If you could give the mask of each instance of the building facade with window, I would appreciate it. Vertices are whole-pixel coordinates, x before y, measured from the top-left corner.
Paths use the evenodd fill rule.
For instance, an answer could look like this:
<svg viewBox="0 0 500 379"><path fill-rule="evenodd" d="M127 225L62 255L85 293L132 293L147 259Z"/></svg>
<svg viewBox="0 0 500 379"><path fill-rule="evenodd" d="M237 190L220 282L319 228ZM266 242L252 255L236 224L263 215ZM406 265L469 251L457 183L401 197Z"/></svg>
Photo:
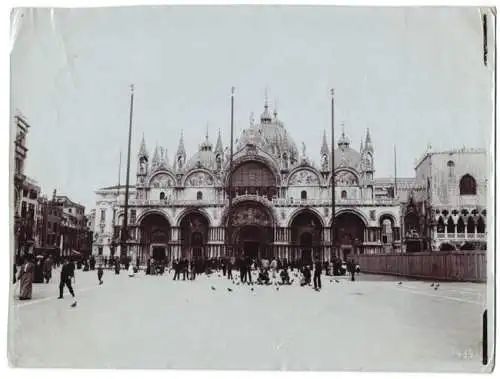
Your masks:
<svg viewBox="0 0 500 379"><path fill-rule="evenodd" d="M26 186L30 187L29 183L26 183L26 178L24 169L28 151L27 144L27 136L30 126L22 115L19 114L13 117L13 133L15 136L13 150L14 154L14 173L13 177L14 181L14 205L13 203L14 211L14 249L16 257L29 252L33 245L33 236L30 232L31 226L27 224L30 222L26 217L28 213L26 209L24 216L21 214L22 208L22 198L30 200L28 196L23 196Z"/></svg>
<svg viewBox="0 0 500 379"><path fill-rule="evenodd" d="M208 135L202 140L197 152L191 156L187 155L182 135L176 152L170 161L166 149L157 146L150 157L143 137L137 157L136 184L130 188L129 211L128 254L142 258L171 259L178 257L218 257L230 254L257 257L276 257L309 261L316 256L327 261L334 256L344 258L353 254L371 254L401 251L401 204L398 198L406 196L415 179L401 179L398 185L393 178L378 180L375 175L375 150L368 130L359 150L354 149L343 131L334 148L334 160L325 134L318 141L320 161L315 163L308 154L303 143L300 151L275 110L272 114L266 101L259 123L252 120L235 142L232 167L230 167L229 148L223 146L220 131L214 147ZM123 212L125 187L112 186L97 190L96 217L94 231L94 254L114 255L118 253ZM332 215L332 164L335 164L335 216ZM335 218L333 234L332 223Z"/></svg>
<svg viewBox="0 0 500 379"><path fill-rule="evenodd" d="M459 249L458 241L465 236L461 222L472 228L470 218L474 220L474 231L467 234L467 239L483 237L481 218L485 216L484 202L486 190L484 153L429 153L417 164L415 178L377 178L375 174L376 153L368 129L358 151L354 149L343 130L332 151L325 134L319 144L320 162L314 162L307 153L303 143L300 151L275 110L271 115L267 101L258 123L252 119L235 142L233 162L230 168L229 149L223 146L220 131L214 147L207 134L194 154L188 157L181 134L177 150L171 162L166 149L157 146L150 157L143 137L137 157L136 182L130 189L128 226L127 254L144 259L151 257L160 260L182 257L223 257L229 255L248 255L252 257L276 257L310 261L314 257L330 261L335 255L343 259L350 255L421 251L431 246L438 250L446 240ZM123 218L125 186L112 186L97 190L96 217L94 231L94 254L118 255ZM447 233L433 224L446 212L454 214L456 209L463 216L453 215L454 232ZM332 215L332 175L335 181L335 216ZM448 226L449 217L443 218L443 222ZM422 216L432 212L433 217Z"/></svg>
<svg viewBox="0 0 500 379"><path fill-rule="evenodd" d="M23 183L19 189L18 209L16 210L18 231L17 229L16 234L17 243L16 256L26 254L32 254L37 242L37 223L39 206L38 208L38 200L41 190L39 184L34 180L24 175Z"/></svg>
<svg viewBox="0 0 500 379"><path fill-rule="evenodd" d="M416 237L422 235L426 241L424 245L433 250L461 250L486 249L487 235L488 177L490 172L487 152L483 149L468 149L464 148L445 151L428 152L416 163L416 181L405 208L405 229L408 233L414 233ZM411 240L412 235L407 235L407 239Z"/></svg>
<svg viewBox="0 0 500 379"><path fill-rule="evenodd" d="M56 191L54 190L53 195L50 199L45 196L40 196L38 203L38 210L39 208L37 226L37 248L44 252L48 251L53 252L57 255L61 254L59 253L62 229L63 207L59 202L57 202L55 197Z"/></svg>
<svg viewBox="0 0 500 379"><path fill-rule="evenodd" d="M87 230L87 221L85 217L85 208L84 206L73 201L67 196L56 195L54 196L55 202L62 207L62 211L61 230L59 243L60 251L62 256L68 256L79 253L84 254L86 252L82 250L86 248L88 235Z"/></svg>

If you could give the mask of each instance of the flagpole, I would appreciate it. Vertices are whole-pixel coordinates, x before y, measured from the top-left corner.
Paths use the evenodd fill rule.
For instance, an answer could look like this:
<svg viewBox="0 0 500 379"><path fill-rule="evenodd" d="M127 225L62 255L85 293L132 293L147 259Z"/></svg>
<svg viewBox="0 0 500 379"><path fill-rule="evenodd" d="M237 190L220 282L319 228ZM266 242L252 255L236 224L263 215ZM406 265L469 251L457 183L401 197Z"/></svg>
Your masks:
<svg viewBox="0 0 500 379"><path fill-rule="evenodd" d="M394 198L396 198L397 192L397 162L396 149L396 145L394 145Z"/></svg>
<svg viewBox="0 0 500 379"><path fill-rule="evenodd" d="M227 256L232 257L234 253L233 254L232 227L233 220L232 207L232 199L233 195L232 186L232 179L233 157L234 149L233 151L234 128L234 101L235 87L232 87L231 92L231 114L230 118L231 122L230 127L230 158L229 167L228 190L229 201L228 208L228 224L226 240L226 247L229 254L226 254Z"/></svg>
<svg viewBox="0 0 500 379"><path fill-rule="evenodd" d="M130 110L129 121L128 144L127 162L126 179L125 198L124 211L123 228L122 226L120 257L127 257L127 249L126 242L128 238L128 219L129 197L130 166L131 150L131 140L133 117L133 111L134 91L134 87L133 83L130 87L131 94L130 95Z"/></svg>
<svg viewBox="0 0 500 379"><path fill-rule="evenodd" d="M336 234L335 227L336 229L335 216L335 207L336 203L335 194L336 187L335 178L335 170L334 143L335 145L334 138L334 105L335 107L334 98L334 90L332 87L331 92L331 142L332 160L331 158L332 164L331 170L332 186L332 194L331 192L332 200L331 212L332 214L331 232L332 244L332 252L336 257L335 241L336 243Z"/></svg>
<svg viewBox="0 0 500 379"><path fill-rule="evenodd" d="M113 238L112 242L113 246L113 255L115 255L115 248L116 240L119 239L115 237L116 215L118 210L119 204L120 185L121 179L121 172L122 156L122 152L120 149L119 158L118 177L116 195L116 205L113 212ZM120 236L120 233L118 233L118 236Z"/></svg>

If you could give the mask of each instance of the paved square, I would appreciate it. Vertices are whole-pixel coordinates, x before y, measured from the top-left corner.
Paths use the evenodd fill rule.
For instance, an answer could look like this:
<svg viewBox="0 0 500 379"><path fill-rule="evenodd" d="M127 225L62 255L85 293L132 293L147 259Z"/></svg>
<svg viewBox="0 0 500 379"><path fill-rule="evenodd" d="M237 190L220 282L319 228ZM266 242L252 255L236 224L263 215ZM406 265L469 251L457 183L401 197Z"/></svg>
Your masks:
<svg viewBox="0 0 500 379"><path fill-rule="evenodd" d="M437 291L426 282L362 274L355 283L341 277L338 283L323 275L323 291L318 292L296 285L279 287L279 291L273 286L259 286L235 285L215 274L210 277L201 274L195 281L172 281L172 275L150 277L141 273L130 279L124 271L118 277L111 271L105 271L104 286L97 286L96 272L77 272L76 290L79 302L77 308L70 308L71 299L67 291L64 300L58 300L58 282L35 285L33 300L26 302L13 301L9 331L9 354L12 365L23 367L128 368L252 369L325 370L482 371L481 352L482 315L486 301L486 284L442 283ZM56 270L53 277L58 279L60 273Z"/></svg>

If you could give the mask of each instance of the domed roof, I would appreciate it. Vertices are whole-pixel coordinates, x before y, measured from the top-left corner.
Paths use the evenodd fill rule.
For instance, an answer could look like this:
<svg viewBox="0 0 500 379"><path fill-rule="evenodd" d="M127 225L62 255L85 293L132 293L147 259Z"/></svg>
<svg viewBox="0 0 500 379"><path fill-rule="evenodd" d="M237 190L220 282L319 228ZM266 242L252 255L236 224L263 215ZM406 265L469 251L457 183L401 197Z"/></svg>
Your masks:
<svg viewBox="0 0 500 379"><path fill-rule="evenodd" d="M264 107L264 111L261 115L261 119L259 124L251 124L249 128L244 129L238 143L237 150L241 149L248 144L252 144L257 146L271 155L276 158L282 158L284 153L288 154L288 158L291 158L293 162L298 162L298 150L296 144L286 130L282 122L278 120L276 110L274 113L274 119L269 112L267 101Z"/></svg>
<svg viewBox="0 0 500 379"><path fill-rule="evenodd" d="M348 168L353 168L360 172L361 164L361 154L357 151L349 147L340 147L335 149L334 153L335 161L335 168L345 167Z"/></svg>
<svg viewBox="0 0 500 379"><path fill-rule="evenodd" d="M341 136L338 142L338 148L334 150L335 164L335 168L346 167L353 168L357 170L357 171L361 171L361 153L351 148L349 139L346 136L343 129Z"/></svg>
<svg viewBox="0 0 500 379"><path fill-rule="evenodd" d="M209 139L207 134L205 139L200 145L198 152L193 155L187 162L184 168L185 171L188 171L194 168L200 168L202 167L211 170L216 170L216 155L214 151L212 151L212 145Z"/></svg>

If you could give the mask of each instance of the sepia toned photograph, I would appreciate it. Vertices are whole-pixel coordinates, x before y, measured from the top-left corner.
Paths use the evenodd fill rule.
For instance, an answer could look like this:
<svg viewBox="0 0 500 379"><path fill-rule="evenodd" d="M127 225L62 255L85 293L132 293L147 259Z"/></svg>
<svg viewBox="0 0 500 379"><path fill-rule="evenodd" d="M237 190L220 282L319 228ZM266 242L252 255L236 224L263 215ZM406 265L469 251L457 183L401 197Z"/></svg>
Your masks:
<svg viewBox="0 0 500 379"><path fill-rule="evenodd" d="M8 361L13 368L441 372L470 373L490 372L494 369L495 297L494 237L496 150L494 142L495 103L496 9L472 7L202 6L164 6L101 8L17 8L11 12L10 187L10 251Z"/></svg>

